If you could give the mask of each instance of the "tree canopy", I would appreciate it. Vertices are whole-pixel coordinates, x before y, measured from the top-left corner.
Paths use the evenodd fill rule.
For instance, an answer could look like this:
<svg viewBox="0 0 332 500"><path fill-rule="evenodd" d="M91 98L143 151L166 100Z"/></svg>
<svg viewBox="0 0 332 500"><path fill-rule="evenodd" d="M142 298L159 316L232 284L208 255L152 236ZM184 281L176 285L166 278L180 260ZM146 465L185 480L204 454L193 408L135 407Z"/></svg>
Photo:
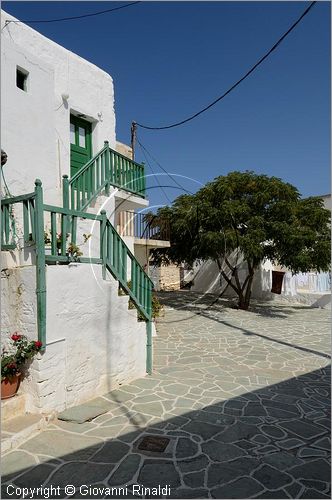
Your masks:
<svg viewBox="0 0 332 500"><path fill-rule="evenodd" d="M293 273L313 270L326 271L330 268L330 211L325 209L322 198L312 197L302 199L297 189L279 178L256 174L250 171L242 172L234 171L225 176L220 176L207 184L194 195L180 195L172 205L158 209L157 220L162 221L168 220L170 225L171 244L170 248L153 250L153 257L160 263L179 263L184 262L191 264L197 259L213 259L217 264L221 274L238 295L240 308L248 309L254 273L262 261L269 259L274 263L289 268ZM247 276L240 282L237 265L230 262L228 257L236 248L240 251L247 266Z"/></svg>

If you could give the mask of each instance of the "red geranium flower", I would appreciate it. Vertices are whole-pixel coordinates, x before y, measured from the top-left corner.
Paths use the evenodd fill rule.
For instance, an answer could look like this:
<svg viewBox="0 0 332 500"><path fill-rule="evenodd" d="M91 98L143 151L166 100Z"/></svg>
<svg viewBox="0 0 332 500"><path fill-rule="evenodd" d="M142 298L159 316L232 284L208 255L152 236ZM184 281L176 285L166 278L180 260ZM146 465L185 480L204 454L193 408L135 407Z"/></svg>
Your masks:
<svg viewBox="0 0 332 500"><path fill-rule="evenodd" d="M17 364L15 363L10 363L8 366L9 369L12 369L17 368Z"/></svg>
<svg viewBox="0 0 332 500"><path fill-rule="evenodd" d="M19 341L22 337L22 336L16 333L14 333L11 337L11 338L14 342Z"/></svg>
<svg viewBox="0 0 332 500"><path fill-rule="evenodd" d="M40 341L35 341L35 347L39 349L42 347L42 342Z"/></svg>

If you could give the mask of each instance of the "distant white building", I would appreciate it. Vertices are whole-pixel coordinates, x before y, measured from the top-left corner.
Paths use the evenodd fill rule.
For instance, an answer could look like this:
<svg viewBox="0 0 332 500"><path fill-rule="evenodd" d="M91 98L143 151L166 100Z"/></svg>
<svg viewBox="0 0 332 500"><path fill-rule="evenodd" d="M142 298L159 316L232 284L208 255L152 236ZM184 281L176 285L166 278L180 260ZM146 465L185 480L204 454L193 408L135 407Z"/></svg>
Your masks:
<svg viewBox="0 0 332 500"><path fill-rule="evenodd" d="M281 296L319 306L325 306L330 301L331 281L331 277L330 273L320 273L316 272L300 273L294 275L286 269L281 269L280 266L275 266L267 259L255 272L252 291L252 298L257 299L271 299L277 296L271 292L272 284L272 272L275 270L282 270L285 272L281 294ZM191 290L204 293L220 293L224 291L225 296L233 296L234 292L221 277L216 263L212 261L206 261L204 262L196 262L193 270L187 273L185 277L185 282L192 282ZM247 270L245 265L243 270L242 258L236 255L235 260L231 261L233 265L238 264L240 277L242 272L245 278ZM326 209L331 210L331 194L321 195Z"/></svg>

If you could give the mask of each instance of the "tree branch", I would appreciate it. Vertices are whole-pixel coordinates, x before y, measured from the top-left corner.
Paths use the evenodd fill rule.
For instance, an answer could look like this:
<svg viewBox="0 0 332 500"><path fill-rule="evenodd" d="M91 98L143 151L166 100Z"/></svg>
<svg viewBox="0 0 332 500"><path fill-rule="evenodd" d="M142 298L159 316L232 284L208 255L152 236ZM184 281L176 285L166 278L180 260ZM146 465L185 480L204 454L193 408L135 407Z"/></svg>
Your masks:
<svg viewBox="0 0 332 500"><path fill-rule="evenodd" d="M236 285L239 291L239 296L242 296L242 289L239 278L238 274L238 270L237 267L235 267L233 273L233 275L235 279Z"/></svg>
<svg viewBox="0 0 332 500"><path fill-rule="evenodd" d="M228 266L233 273L235 269L232 265L231 265L226 257L225 258L225 262Z"/></svg>
<svg viewBox="0 0 332 500"><path fill-rule="evenodd" d="M227 283L231 286L238 296L239 296L240 292L235 286L232 282L232 279L229 279L225 272L223 271L221 266L219 262L220 261L217 261L218 267L221 274Z"/></svg>

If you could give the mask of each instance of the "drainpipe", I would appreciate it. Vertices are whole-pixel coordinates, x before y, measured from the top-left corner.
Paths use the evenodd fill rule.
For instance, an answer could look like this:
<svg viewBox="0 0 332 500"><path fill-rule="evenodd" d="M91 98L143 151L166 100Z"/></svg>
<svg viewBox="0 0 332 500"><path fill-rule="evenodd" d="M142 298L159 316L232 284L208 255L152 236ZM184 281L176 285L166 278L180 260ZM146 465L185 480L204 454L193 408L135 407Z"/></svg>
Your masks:
<svg viewBox="0 0 332 500"><path fill-rule="evenodd" d="M150 320L146 322L147 343L146 348L146 371L150 376L152 373L152 321Z"/></svg>
<svg viewBox="0 0 332 500"><path fill-rule="evenodd" d="M42 346L41 350L44 351L46 347L46 282L45 259L44 225L44 214L43 197L42 184L41 180L36 179L35 184L35 233L36 255L36 284L37 306L37 318L38 340L42 342Z"/></svg>

